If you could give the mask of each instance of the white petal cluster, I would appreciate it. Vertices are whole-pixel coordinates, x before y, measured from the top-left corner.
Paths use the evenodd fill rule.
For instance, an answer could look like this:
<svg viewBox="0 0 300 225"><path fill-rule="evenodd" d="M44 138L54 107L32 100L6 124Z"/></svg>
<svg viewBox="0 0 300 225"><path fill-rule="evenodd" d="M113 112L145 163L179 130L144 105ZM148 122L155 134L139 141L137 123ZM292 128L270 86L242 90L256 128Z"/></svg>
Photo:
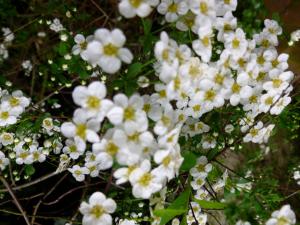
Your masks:
<svg viewBox="0 0 300 225"><path fill-rule="evenodd" d="M73 47L72 51L74 55L80 54L81 58L86 61L94 67L98 65L104 72L111 74L116 73L121 67L122 62L128 64L132 62L133 56L129 49L123 47L126 41L126 38L124 34L120 29L116 29L110 30L104 28L100 28L95 31L94 35L91 35L86 38L81 34L77 34L74 39L75 43L76 43Z"/></svg>
<svg viewBox="0 0 300 225"><path fill-rule="evenodd" d="M115 212L117 206L114 200L110 198L106 198L106 197L103 193L99 192L94 192L90 197L88 202L82 202L80 206L79 210L83 216L82 224L85 225L111 225L112 223L112 218L110 214L114 213L114 210Z"/></svg>
<svg viewBox="0 0 300 225"><path fill-rule="evenodd" d="M296 216L292 209L291 209L290 205L285 205L279 210L275 211L272 213L272 217L266 222L266 225L291 225L296 224Z"/></svg>
<svg viewBox="0 0 300 225"><path fill-rule="evenodd" d="M3 34L3 38L0 39L3 39L3 42L0 42L0 64L5 58L6 60L9 56L8 50L7 49L12 43L15 37L14 34L9 28L3 27L1 30Z"/></svg>
<svg viewBox="0 0 300 225"><path fill-rule="evenodd" d="M0 106L0 127L5 127L16 123L21 114L25 111L25 109L30 103L30 99L24 96L22 92L23 91L18 90L11 93L11 94L6 90L0 90L0 97L1 101Z"/></svg>

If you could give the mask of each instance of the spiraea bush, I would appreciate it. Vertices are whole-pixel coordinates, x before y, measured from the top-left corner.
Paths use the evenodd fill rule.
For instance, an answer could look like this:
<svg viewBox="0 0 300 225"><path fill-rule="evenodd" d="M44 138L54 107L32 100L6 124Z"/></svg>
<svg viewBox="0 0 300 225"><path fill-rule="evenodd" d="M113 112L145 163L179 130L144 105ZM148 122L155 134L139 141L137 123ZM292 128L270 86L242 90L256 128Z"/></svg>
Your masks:
<svg viewBox="0 0 300 225"><path fill-rule="evenodd" d="M300 37L299 30L289 34L277 14L271 15L260 0L239 1L235 0L134 0L106 1L88 0L80 2L51 0L47 1L0 1L0 16L3 35L0 40L0 102L0 177L1 183L0 224L65 224L101 225L168 224L177 225L226 224L247 225L251 224L282 225L295 225L299 214L300 155L297 146L300 116L297 89L298 74L288 69L289 55L278 50L279 43L286 43L293 49Z"/></svg>

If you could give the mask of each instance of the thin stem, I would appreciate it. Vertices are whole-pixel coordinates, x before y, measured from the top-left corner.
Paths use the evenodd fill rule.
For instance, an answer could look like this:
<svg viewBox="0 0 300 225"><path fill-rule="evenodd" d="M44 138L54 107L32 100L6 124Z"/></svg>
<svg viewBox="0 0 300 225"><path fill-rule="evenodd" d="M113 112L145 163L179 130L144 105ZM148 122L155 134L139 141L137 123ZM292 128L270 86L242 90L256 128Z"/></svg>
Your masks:
<svg viewBox="0 0 300 225"><path fill-rule="evenodd" d="M12 190L19 190L24 188L29 187L35 184L39 183L52 177L58 174L57 172L51 172L53 173L48 174L33 181L19 186L13 187L12 186ZM6 189L0 189L0 193L3 192L8 192L8 190Z"/></svg>
<svg viewBox="0 0 300 225"><path fill-rule="evenodd" d="M6 188L13 199L14 202L18 209L21 213L27 225L31 225L25 211L23 209L17 198L14 193L10 186L7 182L3 176L0 176L0 179Z"/></svg>

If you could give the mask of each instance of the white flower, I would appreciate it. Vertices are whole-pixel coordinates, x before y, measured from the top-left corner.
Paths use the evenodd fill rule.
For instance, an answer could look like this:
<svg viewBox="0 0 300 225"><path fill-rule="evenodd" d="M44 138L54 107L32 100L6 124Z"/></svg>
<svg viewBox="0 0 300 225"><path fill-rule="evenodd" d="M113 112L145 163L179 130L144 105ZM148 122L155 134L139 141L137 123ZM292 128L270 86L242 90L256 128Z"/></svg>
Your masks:
<svg viewBox="0 0 300 225"><path fill-rule="evenodd" d="M289 105L291 101L291 97L290 97L286 95L279 99L277 103L270 109L270 114L273 115L279 115L287 105Z"/></svg>
<svg viewBox="0 0 300 225"><path fill-rule="evenodd" d="M162 0L160 4L158 5L157 10L159 13L165 15L165 18L167 22L173 22L177 20L179 16L179 15L183 15L187 13L188 9L188 7L187 3L183 0Z"/></svg>
<svg viewBox="0 0 300 225"><path fill-rule="evenodd" d="M22 91L18 90L13 92L11 93L13 94L4 96L3 97L1 100L3 103L6 102L8 103L10 108L17 114L21 114L24 110L30 103L30 99L24 96L23 95Z"/></svg>
<svg viewBox="0 0 300 225"><path fill-rule="evenodd" d="M156 152L154 156L154 160L159 166L154 169L153 168L153 172L157 177L161 177L162 181L163 179L164 181L165 177L169 180L173 179L178 172L181 165L183 161L183 157L181 157L180 152L180 148L169 148L165 150L160 150Z"/></svg>
<svg viewBox="0 0 300 225"><path fill-rule="evenodd" d="M244 221L246 222L240 220L238 221L237 222L235 225L251 225L248 221Z"/></svg>
<svg viewBox="0 0 300 225"><path fill-rule="evenodd" d="M208 17L213 20L216 16L216 13L215 0L191 0L189 1L190 5L191 11L197 15L201 15L203 17Z"/></svg>
<svg viewBox="0 0 300 225"><path fill-rule="evenodd" d="M86 38L81 34L77 34L74 38L75 43L76 43L72 48L72 52L75 56L76 55L80 54L82 58L82 52L86 50L88 43L92 41L93 40L93 36L89 36Z"/></svg>
<svg viewBox="0 0 300 225"><path fill-rule="evenodd" d="M115 125L122 125L126 131L130 134L132 134L137 131L139 132L141 131L145 131L148 127L148 121L146 113L143 110L144 102L143 104L143 99L137 94L132 95L128 100L128 97L123 94L116 94L113 99L115 104L115 105L107 114L107 116L111 123Z"/></svg>
<svg viewBox="0 0 300 225"><path fill-rule="evenodd" d="M211 40L213 37L213 31L211 26L209 24L208 26L200 27L198 31L199 39L200 40L194 40L192 44L193 48L197 55L199 55L204 62L209 62L211 58L212 52L212 45Z"/></svg>
<svg viewBox="0 0 300 225"><path fill-rule="evenodd" d="M17 121L18 112L15 111L10 108L8 102L2 102L2 104L0 106L0 127L6 126L9 125L15 124Z"/></svg>
<svg viewBox="0 0 300 225"><path fill-rule="evenodd" d="M118 225L137 225L136 221L132 220L124 219L126 220L120 220Z"/></svg>
<svg viewBox="0 0 300 225"><path fill-rule="evenodd" d="M9 163L9 159L5 157L5 155L1 150L0 152L0 169L2 170L6 169L5 168Z"/></svg>
<svg viewBox="0 0 300 225"><path fill-rule="evenodd" d="M200 176L204 178L205 178L212 169L212 165L210 164L205 156L202 156L198 158L195 166L190 170L190 174L194 177L198 177Z"/></svg>
<svg viewBox="0 0 300 225"><path fill-rule="evenodd" d="M132 194L137 198L149 199L153 193L158 192L162 187L160 180L157 176L152 173L151 169L151 165L149 160L144 160L139 167L138 167L130 174L129 179L129 180L133 187L132 190Z"/></svg>
<svg viewBox="0 0 300 225"><path fill-rule="evenodd" d="M296 218L295 214L291 208L290 205L284 205L281 209L273 212L272 214L272 218L269 219L266 223L266 225L291 225L296 224Z"/></svg>
<svg viewBox="0 0 300 225"><path fill-rule="evenodd" d="M81 167L77 165L72 166L74 167L68 169L69 172L71 172L73 176L76 180L76 181L80 182L84 181L85 177L85 175L89 174L89 170L85 167Z"/></svg>
<svg viewBox="0 0 300 225"><path fill-rule="evenodd" d="M34 160L33 161L33 156L30 152L37 149L37 146L33 144L28 146L27 145L24 141L20 141L14 148L15 153L16 151L16 163L20 165L25 164L32 164Z"/></svg>
<svg viewBox="0 0 300 225"><path fill-rule="evenodd" d="M243 139L244 142L251 142L249 141L256 143L261 143L263 139L264 131L262 128L263 128L263 124L260 120L255 126L251 128L249 132Z"/></svg>
<svg viewBox="0 0 300 225"><path fill-rule="evenodd" d="M85 109L86 109L86 113L88 114L88 117L94 117L100 122L103 120L108 110L112 107L113 103L110 100L104 99L106 95L107 92L106 87L102 82L95 81L88 85L88 87L82 86L77 86L74 90L72 94L73 99L75 103Z"/></svg>
<svg viewBox="0 0 300 225"><path fill-rule="evenodd" d="M199 177L195 177L191 182L191 185L194 190L199 190L205 183L205 178L207 177L197 176Z"/></svg>
<svg viewBox="0 0 300 225"><path fill-rule="evenodd" d="M75 137L74 140L70 139L67 139L65 143L66 145L63 149L63 151L64 153L69 155L70 157L70 158L74 159L74 160L79 158L79 156L83 155L83 154L85 150L86 146L85 142L81 141L79 138Z"/></svg>
<svg viewBox="0 0 300 225"><path fill-rule="evenodd" d="M289 71L281 73L280 72L279 70L273 70L273 71L269 73L269 75L271 79L271 81L268 81L263 84L263 88L267 91L277 91L275 92L280 93L284 90L289 86L289 82L293 79L294 75L291 71Z"/></svg>
<svg viewBox="0 0 300 225"><path fill-rule="evenodd" d="M94 36L94 40L88 43L87 49L83 52L84 56L92 65L97 64L101 67L103 71L112 74L117 72L121 67L121 61L122 61L128 64L132 61L133 57L132 53L126 48L123 47L126 41L126 37L120 29L115 29L111 31L106 29L102 28L97 30L96 29Z"/></svg>
<svg viewBox="0 0 300 225"><path fill-rule="evenodd" d="M233 59L237 59L243 56L247 50L248 42L246 39L244 31L242 29L238 28L235 32L236 33L228 33L224 34L225 42L225 48L228 49Z"/></svg>
<svg viewBox="0 0 300 225"><path fill-rule="evenodd" d="M116 180L116 184L122 184L127 182L128 180L129 182L129 177L134 170L135 169L137 168L137 165L132 165L130 166L117 169L114 173L114 177L118 180Z"/></svg>
<svg viewBox="0 0 300 225"><path fill-rule="evenodd" d="M0 137L0 141L4 147L5 146L12 144L14 141L14 135L11 133L10 133L5 132L1 134Z"/></svg>
<svg viewBox="0 0 300 225"><path fill-rule="evenodd" d="M282 28L279 26L277 21L268 19L265 19L264 21L265 29L264 27L264 32L267 32L271 34L271 35L275 35L275 36L283 34L282 33Z"/></svg>
<svg viewBox="0 0 300 225"><path fill-rule="evenodd" d="M218 16L222 16L226 14L228 12L235 11L237 6L237 0L217 0L217 14Z"/></svg>
<svg viewBox="0 0 300 225"><path fill-rule="evenodd" d="M106 197L103 193L99 192L94 192L90 197L88 203L86 202L82 202L80 206L79 210L83 216L82 224L85 225L111 225L112 223L112 218L110 214L112 214L116 209L116 204L114 200L110 198L106 198Z"/></svg>
<svg viewBox="0 0 300 225"><path fill-rule="evenodd" d="M230 133L229 134L234 130L234 126L231 124L227 124L224 129L226 133Z"/></svg>
<svg viewBox="0 0 300 225"><path fill-rule="evenodd" d="M42 122L42 127L46 129L47 131L51 131L54 127L53 123L53 119L51 118L45 118Z"/></svg>
<svg viewBox="0 0 300 225"><path fill-rule="evenodd" d="M61 127L61 131L65 137L69 138L73 138L77 137L83 141L85 142L87 140L92 143L98 142L99 141L99 137L97 133L95 132L98 132L100 128L100 124L97 120L93 119L88 120L88 117L86 113L83 109L78 109L74 111L73 122L67 122L63 123Z"/></svg>
<svg viewBox="0 0 300 225"><path fill-rule="evenodd" d="M121 0L121 1L118 6L120 14L124 16L126 18L132 18L136 16L137 15L140 17L144 17L148 16L151 12L152 11L152 7L154 7L160 2L157 0Z"/></svg>

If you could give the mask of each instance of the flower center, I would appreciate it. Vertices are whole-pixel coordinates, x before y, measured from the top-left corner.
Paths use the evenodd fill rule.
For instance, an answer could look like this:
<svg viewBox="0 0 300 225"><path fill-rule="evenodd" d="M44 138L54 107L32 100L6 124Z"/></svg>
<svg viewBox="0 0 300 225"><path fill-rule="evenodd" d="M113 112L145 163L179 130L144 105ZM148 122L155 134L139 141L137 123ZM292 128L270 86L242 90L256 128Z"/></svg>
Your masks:
<svg viewBox="0 0 300 225"><path fill-rule="evenodd" d="M210 38L207 36L205 36L202 40L201 38L202 44L206 47L208 47L210 43Z"/></svg>
<svg viewBox="0 0 300 225"><path fill-rule="evenodd" d="M4 120L5 120L9 118L9 113L6 111L2 112L1 111L0 118Z"/></svg>
<svg viewBox="0 0 300 225"><path fill-rule="evenodd" d="M222 75L218 73L215 77L215 81L217 84L222 85L224 80L224 76L222 76Z"/></svg>
<svg viewBox="0 0 300 225"><path fill-rule="evenodd" d="M100 106L100 99L94 96L89 96L87 100L87 104L88 108L93 109L98 109Z"/></svg>
<svg viewBox="0 0 300 225"><path fill-rule="evenodd" d="M282 80L280 79L273 79L272 84L273 82L273 87L275 88L279 88L281 86L282 82Z"/></svg>
<svg viewBox="0 0 300 225"><path fill-rule="evenodd" d="M128 139L133 142L137 142L139 139L139 133L135 132L137 133L135 133L132 135L128 136Z"/></svg>
<svg viewBox="0 0 300 225"><path fill-rule="evenodd" d="M143 0L129 0L130 4L135 8L138 8L140 5L142 1Z"/></svg>
<svg viewBox="0 0 300 225"><path fill-rule="evenodd" d="M105 212L105 211L103 207L99 205L95 205L91 210L90 213L96 217L98 220Z"/></svg>
<svg viewBox="0 0 300 225"><path fill-rule="evenodd" d="M79 45L82 50L83 48L83 50L87 48L88 43L85 41L84 41L79 44Z"/></svg>
<svg viewBox="0 0 300 225"><path fill-rule="evenodd" d="M166 156L162 161L162 163L166 168L168 166L171 161L171 157L170 156Z"/></svg>
<svg viewBox="0 0 300 225"><path fill-rule="evenodd" d="M272 105L273 103L273 97L269 97L265 100L265 104L268 105Z"/></svg>
<svg viewBox="0 0 300 225"><path fill-rule="evenodd" d="M207 92L206 90L205 96L205 100L212 101L213 101L216 95L216 92L213 90L208 90Z"/></svg>
<svg viewBox="0 0 300 225"><path fill-rule="evenodd" d="M231 86L233 87L231 88L233 93L239 93L239 92L241 88L237 83L235 83Z"/></svg>
<svg viewBox="0 0 300 225"><path fill-rule="evenodd" d="M11 97L9 101L10 105L14 107L19 105L20 103L19 99L14 97Z"/></svg>
<svg viewBox="0 0 300 225"><path fill-rule="evenodd" d="M277 225L289 225L290 223L285 217L282 217L278 218L278 220Z"/></svg>
<svg viewBox="0 0 300 225"><path fill-rule="evenodd" d="M117 54L118 50L118 48L114 45L110 43L106 45L103 47L104 54L110 56L115 56Z"/></svg>
<svg viewBox="0 0 300 225"><path fill-rule="evenodd" d="M200 105L196 105L194 106L193 107L193 111L198 112L201 110L201 106Z"/></svg>
<svg viewBox="0 0 300 225"><path fill-rule="evenodd" d="M149 173L145 173L145 174L141 176L138 182L141 186L145 186L144 187L149 185L149 184L152 179L152 175Z"/></svg>
<svg viewBox="0 0 300 225"><path fill-rule="evenodd" d="M234 38L232 42L232 47L235 49L239 48L240 44L240 41L236 38Z"/></svg>
<svg viewBox="0 0 300 225"><path fill-rule="evenodd" d="M257 96L256 95L252 95L249 99L249 102L252 103L257 103Z"/></svg>
<svg viewBox="0 0 300 225"><path fill-rule="evenodd" d="M124 116L125 120L134 120L135 116L135 112L133 108L129 106L129 107L126 108L124 112Z"/></svg>
<svg viewBox="0 0 300 225"><path fill-rule="evenodd" d="M83 139L87 138L86 137L86 130L87 128L85 124L79 124L78 126L77 124L76 131L76 135Z"/></svg>
<svg viewBox="0 0 300 225"><path fill-rule="evenodd" d="M106 150L106 151L109 155L113 156L117 153L119 148L118 147L118 146L114 144L114 143L110 141L107 145Z"/></svg>
<svg viewBox="0 0 300 225"><path fill-rule="evenodd" d="M178 8L177 4L175 3L173 3L169 6L168 11L172 13L176 13Z"/></svg>
<svg viewBox="0 0 300 225"><path fill-rule="evenodd" d="M203 2L201 2L200 5L200 9L201 13L206 14L207 14L208 10L208 6L207 3Z"/></svg>

